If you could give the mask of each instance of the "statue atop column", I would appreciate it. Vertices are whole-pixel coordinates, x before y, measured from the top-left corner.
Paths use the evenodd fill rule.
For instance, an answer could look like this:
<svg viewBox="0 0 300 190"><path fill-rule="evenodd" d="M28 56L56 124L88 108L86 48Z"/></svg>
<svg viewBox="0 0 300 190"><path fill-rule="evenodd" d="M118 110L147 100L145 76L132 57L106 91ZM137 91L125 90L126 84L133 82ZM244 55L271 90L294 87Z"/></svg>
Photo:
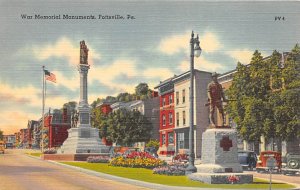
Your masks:
<svg viewBox="0 0 300 190"><path fill-rule="evenodd" d="M88 70L90 69L90 65L88 63L88 49L85 41L80 41L80 59L79 63L77 67L80 77L79 83L80 87L79 95L80 95L79 103L75 112L72 113L71 124L72 127L68 130L68 137L65 141L61 147L60 152L66 154L81 154L81 156L89 156L89 154L105 155L109 155L109 147L103 144L99 136L99 129L91 127L91 108L88 103ZM77 159L75 155L73 159Z"/></svg>
<svg viewBox="0 0 300 190"><path fill-rule="evenodd" d="M218 74L214 72L212 75L212 82L209 83L207 88L208 92L207 94L208 96L208 102L210 113L209 112L209 117L210 123L212 128L216 127L215 119L214 118L215 108L217 108L219 113L220 114L222 119L222 123L221 126L224 126L225 122L225 116L223 108L222 102L227 102L223 90L221 83L220 85L217 79L218 75Z"/></svg>
<svg viewBox="0 0 300 190"><path fill-rule="evenodd" d="M88 52L89 50L86 45L84 40L82 41L80 41L80 64L88 64Z"/></svg>

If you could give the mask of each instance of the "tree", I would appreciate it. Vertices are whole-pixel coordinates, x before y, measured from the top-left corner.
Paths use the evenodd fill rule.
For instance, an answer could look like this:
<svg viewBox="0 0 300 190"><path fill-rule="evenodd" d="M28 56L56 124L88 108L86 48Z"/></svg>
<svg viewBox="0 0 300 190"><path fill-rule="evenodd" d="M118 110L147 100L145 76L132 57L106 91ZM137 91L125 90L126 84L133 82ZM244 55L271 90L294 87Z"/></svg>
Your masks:
<svg viewBox="0 0 300 190"><path fill-rule="evenodd" d="M160 142L159 141L155 139L152 139L149 141L148 142L145 146L148 147L154 147L156 151L159 149Z"/></svg>
<svg viewBox="0 0 300 190"><path fill-rule="evenodd" d="M137 142L145 142L149 140L151 135L152 125L147 119L147 118L137 111L129 111L125 109L120 109L115 112L110 114L108 120L108 139L120 145L129 146Z"/></svg>
<svg viewBox="0 0 300 190"><path fill-rule="evenodd" d="M229 99L237 100L235 101L231 101L226 108L229 115L237 125L237 129L239 133L245 140L252 141L258 141L261 135L267 138L278 138L281 140L287 140L297 136L300 137L299 130L300 97L299 93L300 81L299 77L300 69L299 57L300 53L298 44L288 56L283 69L280 68L281 55L275 50L269 59L263 59L261 55L258 51L254 52L250 65L246 66L238 63L236 72L233 78L232 85L226 93Z"/></svg>
<svg viewBox="0 0 300 190"><path fill-rule="evenodd" d="M101 109L94 108L92 111L92 116L93 114L91 125L93 126L91 127L98 128L99 130L99 135L101 138L106 137L107 137L107 130L108 126L107 121L108 123L108 117L101 112Z"/></svg>
<svg viewBox="0 0 300 190"><path fill-rule="evenodd" d="M0 140L3 140L3 132L0 128Z"/></svg>
<svg viewBox="0 0 300 190"><path fill-rule="evenodd" d="M108 96L104 99L108 102L113 102L117 101L117 98L112 96Z"/></svg>
<svg viewBox="0 0 300 190"><path fill-rule="evenodd" d="M149 88L148 84L146 83L142 83L138 84L135 88L135 92L136 96L141 97L139 98L143 100L146 99L151 98L152 92L154 92L150 89Z"/></svg>
<svg viewBox="0 0 300 190"><path fill-rule="evenodd" d="M77 103L78 102L72 101L69 102L64 104L63 107L63 108L67 108L67 110L70 114L71 113L76 111Z"/></svg>
<svg viewBox="0 0 300 190"><path fill-rule="evenodd" d="M273 110L274 123L276 134L276 136L284 140L290 140L296 137L300 137L300 92L300 49L298 43L287 57L283 68L281 73L282 89L272 94L271 99Z"/></svg>
<svg viewBox="0 0 300 190"><path fill-rule="evenodd" d="M97 100L93 101L91 105L92 108L96 108L96 105L102 101L103 101L103 99L97 98Z"/></svg>
<svg viewBox="0 0 300 190"><path fill-rule="evenodd" d="M52 113L53 112L55 114L62 114L62 110L60 109L53 109Z"/></svg>
<svg viewBox="0 0 300 190"><path fill-rule="evenodd" d="M268 109L269 105L266 105L267 92L270 88L269 89L268 69L263 58L259 52L255 51L253 55L252 59L250 63L250 67L238 63L236 75L235 73L232 84L227 93L229 99L237 100L229 103L228 107L226 109L230 116L237 124L237 129L242 137L247 140L252 141L256 141L260 139L260 135L264 135L264 124L266 115L269 111Z"/></svg>
<svg viewBox="0 0 300 190"><path fill-rule="evenodd" d="M117 100L123 102L128 102L134 100L133 95L126 92L124 93L119 93L118 97L117 95Z"/></svg>

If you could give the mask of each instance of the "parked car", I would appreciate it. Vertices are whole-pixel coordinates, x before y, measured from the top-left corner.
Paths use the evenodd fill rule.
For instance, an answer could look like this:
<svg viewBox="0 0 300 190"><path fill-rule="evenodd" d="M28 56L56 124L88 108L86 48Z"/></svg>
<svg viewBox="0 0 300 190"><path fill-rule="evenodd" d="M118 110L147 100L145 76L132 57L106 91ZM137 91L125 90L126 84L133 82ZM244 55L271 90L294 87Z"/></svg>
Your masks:
<svg viewBox="0 0 300 190"><path fill-rule="evenodd" d="M280 172L281 172L282 164L282 157L280 152L272 151L263 151L260 153L259 160L257 162L256 168L257 172L265 172L269 171L269 168L267 168L267 160L271 157L273 157L276 161L276 167L272 169L275 171Z"/></svg>
<svg viewBox="0 0 300 190"><path fill-rule="evenodd" d="M256 167L257 161L257 156L255 152L251 151L238 151L238 159L240 164L242 165L243 169L252 170Z"/></svg>
<svg viewBox="0 0 300 190"><path fill-rule="evenodd" d="M300 154L298 153L287 153L283 160L281 172L285 175L295 175L300 174Z"/></svg>
<svg viewBox="0 0 300 190"><path fill-rule="evenodd" d="M292 153L288 153L286 156L286 164L288 168L293 169L300 169L300 154Z"/></svg>

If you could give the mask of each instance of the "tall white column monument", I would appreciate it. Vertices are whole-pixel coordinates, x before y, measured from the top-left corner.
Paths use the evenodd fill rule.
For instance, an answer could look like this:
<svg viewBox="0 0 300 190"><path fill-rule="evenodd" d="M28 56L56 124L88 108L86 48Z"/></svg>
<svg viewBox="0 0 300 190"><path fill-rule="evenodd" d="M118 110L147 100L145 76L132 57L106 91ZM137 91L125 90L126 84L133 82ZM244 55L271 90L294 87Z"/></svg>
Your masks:
<svg viewBox="0 0 300 190"><path fill-rule="evenodd" d="M84 41L80 41L80 64L78 65L78 69L80 76L80 98L78 107L76 113L72 117L72 127L68 131L68 138L64 142L59 151L59 153L66 154L107 154L110 148L102 143L99 137L99 130L91 127L91 109L88 103L88 84L87 77L89 68L90 70L90 66L88 63L88 49Z"/></svg>

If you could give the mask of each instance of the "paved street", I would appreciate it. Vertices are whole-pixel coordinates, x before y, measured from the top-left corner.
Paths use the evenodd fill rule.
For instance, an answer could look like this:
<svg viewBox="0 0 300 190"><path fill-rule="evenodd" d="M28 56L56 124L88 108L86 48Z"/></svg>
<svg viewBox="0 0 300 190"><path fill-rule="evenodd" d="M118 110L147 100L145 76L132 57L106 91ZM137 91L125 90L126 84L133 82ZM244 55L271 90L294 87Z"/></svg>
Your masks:
<svg viewBox="0 0 300 190"><path fill-rule="evenodd" d="M24 150L7 150L5 155L0 154L0 190L92 190L96 190L129 189L131 190L136 189L148 189L146 188L137 186L114 181L90 175L67 168L63 167L44 161L32 158L24 155Z"/></svg>

